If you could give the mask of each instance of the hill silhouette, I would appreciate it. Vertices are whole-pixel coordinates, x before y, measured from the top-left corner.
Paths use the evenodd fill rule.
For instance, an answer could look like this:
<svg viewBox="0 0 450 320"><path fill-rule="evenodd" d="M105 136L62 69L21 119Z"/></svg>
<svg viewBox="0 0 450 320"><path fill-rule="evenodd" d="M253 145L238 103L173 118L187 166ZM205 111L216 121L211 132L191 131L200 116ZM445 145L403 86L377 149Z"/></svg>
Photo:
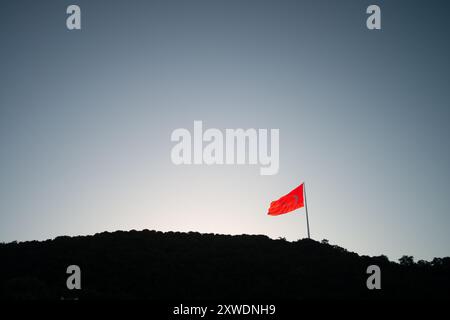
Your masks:
<svg viewBox="0 0 450 320"><path fill-rule="evenodd" d="M361 256L340 247L307 239L291 242L281 239L275 240L259 235L242 235L236 236L212 234L144 231L121 231L100 233L92 236L58 237L53 240L0 244L0 298L5 299L110 299L203 299L207 300L228 299L313 299L320 298L395 299L450 298L450 258L435 258L432 262L421 261L415 264L411 257L404 256L399 263L391 262L384 256L375 257ZM67 277L66 270L69 265L78 265L81 269L81 290L68 290L66 286ZM381 290L367 290L367 266L376 264L381 268Z"/></svg>

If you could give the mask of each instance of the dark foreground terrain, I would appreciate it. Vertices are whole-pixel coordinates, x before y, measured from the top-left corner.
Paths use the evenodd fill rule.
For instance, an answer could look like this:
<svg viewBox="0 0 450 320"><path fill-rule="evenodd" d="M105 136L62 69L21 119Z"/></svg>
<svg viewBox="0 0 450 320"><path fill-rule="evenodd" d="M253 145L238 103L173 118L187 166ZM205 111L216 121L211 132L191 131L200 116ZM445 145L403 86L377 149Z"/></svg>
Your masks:
<svg viewBox="0 0 450 320"><path fill-rule="evenodd" d="M293 242L282 240L272 240L265 236L234 236L192 233L165 233L145 230L139 231L104 233L81 237L60 237L42 242L32 242L0 244L0 299L106 299L110 298L129 299L263 299L267 300L331 298L384 299L432 299L437 298L450 299L450 258L435 258L432 262L420 261L416 263L409 257L403 257L399 263L390 262L385 256L373 257L361 256L339 247L306 239ZM81 269L81 290L68 290L66 286L67 275L66 270L69 265L78 265ZM366 272L367 267L374 264L381 268L381 290L367 290L366 281L369 276Z"/></svg>

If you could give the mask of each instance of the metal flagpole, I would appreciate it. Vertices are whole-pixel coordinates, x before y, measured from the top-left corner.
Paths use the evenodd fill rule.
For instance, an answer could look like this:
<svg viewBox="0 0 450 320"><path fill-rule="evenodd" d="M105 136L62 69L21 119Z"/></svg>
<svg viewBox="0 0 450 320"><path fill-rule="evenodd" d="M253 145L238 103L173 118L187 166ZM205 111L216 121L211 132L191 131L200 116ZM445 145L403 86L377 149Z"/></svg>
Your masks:
<svg viewBox="0 0 450 320"><path fill-rule="evenodd" d="M306 215L307 227L308 239L310 239L310 230L309 225L308 212L306 196L306 184L305 182L303 183L304 187L303 186L304 195L305 207Z"/></svg>

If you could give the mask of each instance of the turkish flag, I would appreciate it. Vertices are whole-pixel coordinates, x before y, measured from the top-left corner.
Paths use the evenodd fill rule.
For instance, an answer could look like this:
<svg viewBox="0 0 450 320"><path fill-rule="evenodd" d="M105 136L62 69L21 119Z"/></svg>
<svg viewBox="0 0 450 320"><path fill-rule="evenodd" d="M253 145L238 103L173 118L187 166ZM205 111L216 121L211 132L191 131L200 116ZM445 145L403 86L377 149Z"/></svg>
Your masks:
<svg viewBox="0 0 450 320"><path fill-rule="evenodd" d="M287 213L302 207L304 207L304 184L302 184L287 194L283 196L279 199L271 202L268 214L269 215L275 216Z"/></svg>

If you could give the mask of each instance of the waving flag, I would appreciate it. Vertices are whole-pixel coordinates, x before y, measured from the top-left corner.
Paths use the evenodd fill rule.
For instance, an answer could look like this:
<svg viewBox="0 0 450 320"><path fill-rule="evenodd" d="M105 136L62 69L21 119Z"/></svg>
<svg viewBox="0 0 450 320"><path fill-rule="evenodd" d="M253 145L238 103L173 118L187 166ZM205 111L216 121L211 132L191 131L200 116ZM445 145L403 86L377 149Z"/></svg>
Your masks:
<svg viewBox="0 0 450 320"><path fill-rule="evenodd" d="M305 206L304 189L304 182L302 184L287 194L283 196L277 200L271 202L270 207L268 211L268 215L276 216L279 215L284 214Z"/></svg>

